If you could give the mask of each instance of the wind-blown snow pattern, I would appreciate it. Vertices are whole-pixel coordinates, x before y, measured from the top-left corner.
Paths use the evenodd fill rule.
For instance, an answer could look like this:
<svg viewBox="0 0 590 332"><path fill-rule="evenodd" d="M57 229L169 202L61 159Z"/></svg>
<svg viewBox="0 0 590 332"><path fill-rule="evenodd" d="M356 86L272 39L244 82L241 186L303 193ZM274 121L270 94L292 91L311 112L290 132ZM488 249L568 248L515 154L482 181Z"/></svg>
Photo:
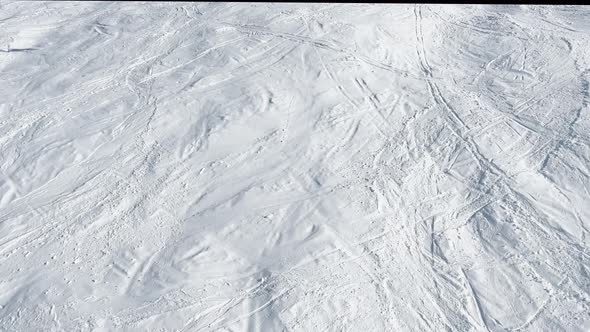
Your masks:
<svg viewBox="0 0 590 332"><path fill-rule="evenodd" d="M471 6L467 5L75 2L2 2L0 14L0 331L590 331L590 7L569 6Z"/></svg>

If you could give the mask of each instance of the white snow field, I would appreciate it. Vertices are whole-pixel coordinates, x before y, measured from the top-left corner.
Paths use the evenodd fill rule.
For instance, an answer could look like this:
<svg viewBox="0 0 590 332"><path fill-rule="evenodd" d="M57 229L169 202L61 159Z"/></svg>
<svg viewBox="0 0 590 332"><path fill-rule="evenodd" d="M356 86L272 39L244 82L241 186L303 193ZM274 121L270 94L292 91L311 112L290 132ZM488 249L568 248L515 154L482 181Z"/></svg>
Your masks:
<svg viewBox="0 0 590 332"><path fill-rule="evenodd" d="M2 2L0 11L0 331L590 331L590 6L513 6L232 3Z"/></svg>

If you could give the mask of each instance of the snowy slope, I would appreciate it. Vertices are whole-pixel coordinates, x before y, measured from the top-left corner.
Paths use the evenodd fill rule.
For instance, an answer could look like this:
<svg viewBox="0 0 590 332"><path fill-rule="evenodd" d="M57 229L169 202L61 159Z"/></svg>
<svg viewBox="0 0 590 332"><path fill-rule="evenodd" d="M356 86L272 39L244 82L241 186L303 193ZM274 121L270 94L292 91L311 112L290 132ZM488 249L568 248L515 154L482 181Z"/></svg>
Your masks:
<svg viewBox="0 0 590 332"><path fill-rule="evenodd" d="M0 17L0 331L589 331L590 325L590 7L452 6L232 3L1 2Z"/></svg>

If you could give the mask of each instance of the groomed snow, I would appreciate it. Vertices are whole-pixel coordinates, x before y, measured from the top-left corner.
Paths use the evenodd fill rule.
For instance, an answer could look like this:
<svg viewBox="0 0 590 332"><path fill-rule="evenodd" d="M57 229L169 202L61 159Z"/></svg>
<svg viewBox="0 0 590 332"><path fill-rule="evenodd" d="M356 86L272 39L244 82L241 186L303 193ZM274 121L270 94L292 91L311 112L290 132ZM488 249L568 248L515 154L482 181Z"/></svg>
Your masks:
<svg viewBox="0 0 590 332"><path fill-rule="evenodd" d="M254 3L4 2L0 6L0 331L590 331L590 8L570 6L363 5Z"/></svg>

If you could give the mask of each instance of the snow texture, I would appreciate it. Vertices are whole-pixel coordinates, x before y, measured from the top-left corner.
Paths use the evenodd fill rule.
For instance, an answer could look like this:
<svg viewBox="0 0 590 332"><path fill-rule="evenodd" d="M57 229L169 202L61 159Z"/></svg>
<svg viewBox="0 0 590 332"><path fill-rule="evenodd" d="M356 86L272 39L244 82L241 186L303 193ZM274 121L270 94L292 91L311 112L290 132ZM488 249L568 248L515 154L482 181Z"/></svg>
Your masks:
<svg viewBox="0 0 590 332"><path fill-rule="evenodd" d="M0 13L0 331L590 331L590 8L570 6L512 6L232 3L2 2Z"/></svg>

